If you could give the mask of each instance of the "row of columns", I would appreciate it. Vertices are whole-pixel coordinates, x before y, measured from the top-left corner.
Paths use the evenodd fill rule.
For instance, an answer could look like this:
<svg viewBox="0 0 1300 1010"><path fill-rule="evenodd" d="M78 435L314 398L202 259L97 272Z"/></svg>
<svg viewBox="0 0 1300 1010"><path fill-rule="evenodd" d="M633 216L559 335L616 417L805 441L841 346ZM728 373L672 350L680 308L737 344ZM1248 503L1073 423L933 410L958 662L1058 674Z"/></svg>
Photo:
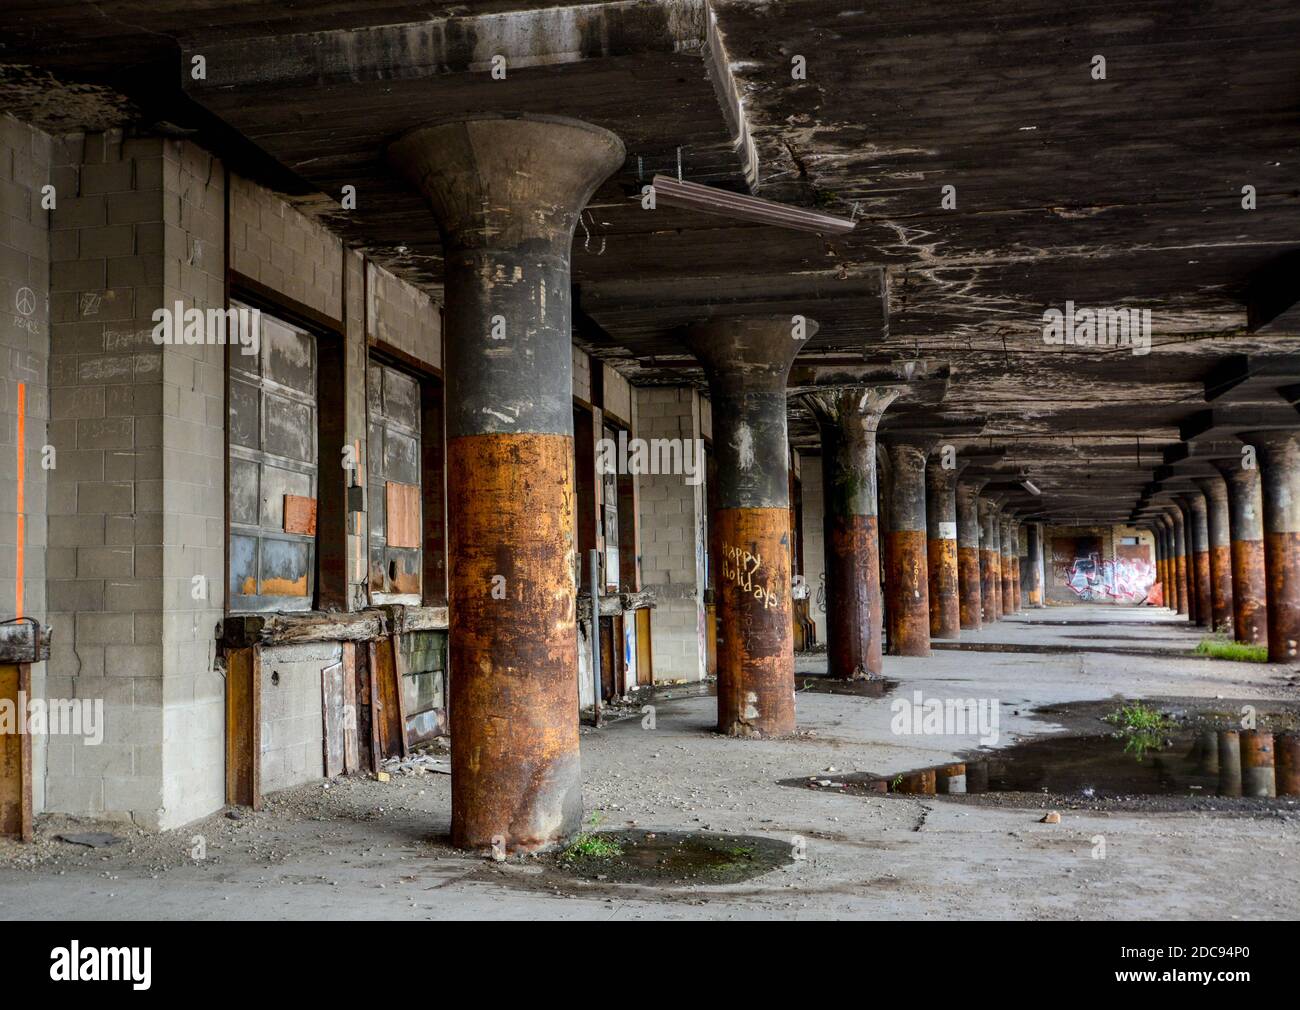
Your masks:
<svg viewBox="0 0 1300 1010"><path fill-rule="evenodd" d="M591 195L626 159L622 143L608 131L559 117L494 115L417 129L390 147L389 158L425 194L440 230L445 261L446 421L449 530L452 783L452 842L460 847L531 851L576 833L582 817L578 724L571 347L570 252L574 228ZM888 598L881 602L874 434L890 394L866 389L831 398L819 418L832 437L827 453L829 632L836 676L879 674L881 611L888 612L889 650L898 655L928 655L931 636L952 636L1017 611L1021 599L1017 521L954 474L926 474L934 436L898 432L883 440L891 474L883 554ZM795 730L785 387L787 372L808 330L794 333L788 316L698 321L685 334L711 385L718 483L710 534L718 568L718 729L733 736L781 736ZM1270 650L1295 656L1300 528L1300 457L1293 439L1261 445L1266 478L1263 541ZM1210 552L1209 526L1169 515L1163 521L1166 563L1187 588L1189 521L1194 551ZM1229 484L1231 558L1236 574L1239 538ZM1178 592L1180 612L1191 606L1191 590ZM1030 566L1041 598L1041 560ZM1233 599L1248 598L1234 577ZM936 502L927 507L927 480Z"/></svg>
<svg viewBox="0 0 1300 1010"><path fill-rule="evenodd" d="M1166 589L1166 604L1197 625L1232 634L1238 642L1267 646L1269 662L1292 663L1300 656L1300 433L1285 431L1243 432L1238 438L1255 450L1253 456L1233 453L1205 460L1218 474L1206 468L1191 478L1196 490L1164 493L1168 500L1150 520L1156 540L1158 576Z"/></svg>

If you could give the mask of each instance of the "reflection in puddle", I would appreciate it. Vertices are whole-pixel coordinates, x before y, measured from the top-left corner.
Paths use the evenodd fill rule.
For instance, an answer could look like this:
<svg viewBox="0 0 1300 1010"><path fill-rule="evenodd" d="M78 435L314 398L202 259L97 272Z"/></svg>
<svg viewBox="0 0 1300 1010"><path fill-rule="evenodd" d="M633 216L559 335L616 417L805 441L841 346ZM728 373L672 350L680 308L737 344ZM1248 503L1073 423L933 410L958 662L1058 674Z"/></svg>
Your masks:
<svg viewBox="0 0 1300 1010"><path fill-rule="evenodd" d="M889 777L864 774L816 776L787 783L856 794L951 795L989 793L1042 793L1089 798L1132 796L1198 796L1255 797L1300 796L1300 734L1257 731L1209 730L1198 733L1176 735L1138 749L1123 735L1041 738L1021 742L987 757L919 769Z"/></svg>

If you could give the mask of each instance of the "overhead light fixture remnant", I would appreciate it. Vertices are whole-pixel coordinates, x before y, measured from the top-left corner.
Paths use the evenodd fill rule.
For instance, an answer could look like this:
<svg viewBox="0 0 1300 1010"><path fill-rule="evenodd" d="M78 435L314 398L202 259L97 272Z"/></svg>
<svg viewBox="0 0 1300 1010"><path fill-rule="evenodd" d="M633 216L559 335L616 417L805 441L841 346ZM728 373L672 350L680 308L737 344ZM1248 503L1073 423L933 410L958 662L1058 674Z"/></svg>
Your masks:
<svg viewBox="0 0 1300 1010"><path fill-rule="evenodd" d="M1031 481L1027 479L1021 481L1021 486L1032 495L1041 497L1041 490Z"/></svg>
<svg viewBox="0 0 1300 1010"><path fill-rule="evenodd" d="M657 173L652 181L657 203L742 220L820 234L844 234L854 230L855 222L850 219L794 207L705 185L677 180Z"/></svg>

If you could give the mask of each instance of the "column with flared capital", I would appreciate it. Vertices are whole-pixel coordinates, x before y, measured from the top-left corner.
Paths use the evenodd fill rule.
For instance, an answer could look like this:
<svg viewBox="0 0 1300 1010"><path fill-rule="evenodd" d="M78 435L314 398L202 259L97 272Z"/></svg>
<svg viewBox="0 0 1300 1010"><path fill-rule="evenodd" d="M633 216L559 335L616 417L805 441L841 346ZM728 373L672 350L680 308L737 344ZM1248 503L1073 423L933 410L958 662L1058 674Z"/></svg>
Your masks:
<svg viewBox="0 0 1300 1010"><path fill-rule="evenodd" d="M1267 645L1267 583L1265 561L1262 490L1259 469L1255 459L1211 460L1223 476L1228 495L1233 605L1233 633L1236 641L1250 644Z"/></svg>
<svg viewBox="0 0 1300 1010"><path fill-rule="evenodd" d="M793 654L786 379L798 349L817 329L814 321L786 316L724 317L691 325L685 332L687 344L706 372L710 391L717 487L711 526L711 555L718 567L717 604L718 731L731 736L774 737L789 735L795 730Z"/></svg>
<svg viewBox="0 0 1300 1010"><path fill-rule="evenodd" d="M881 439L889 459L890 477L888 494L889 524L885 537L885 590L887 601L889 651L891 655L921 657L930 655L929 578L927 558L926 461L937 439L934 435L900 431L883 434Z"/></svg>
<svg viewBox="0 0 1300 1010"><path fill-rule="evenodd" d="M1231 633L1233 629L1233 597L1229 508L1226 482L1218 474L1208 473L1194 478L1194 482L1205 497L1208 535L1208 555L1211 625L1212 631Z"/></svg>
<svg viewBox="0 0 1300 1010"><path fill-rule="evenodd" d="M958 481L956 497L957 515L957 536L960 628L967 630L980 630L983 626L980 549L979 493L989 478L972 478Z"/></svg>
<svg viewBox="0 0 1300 1010"><path fill-rule="evenodd" d="M1300 432L1279 430L1246 432L1238 437L1255 448L1258 456L1263 504L1269 662L1293 664L1300 654Z"/></svg>
<svg viewBox="0 0 1300 1010"><path fill-rule="evenodd" d="M389 160L425 195L437 221L444 254L446 427L449 536L450 692L453 845L472 848L502 845L509 851L530 851L564 839L581 828L582 807L578 723L570 295L570 246L577 219L597 187L623 163L626 152L616 135L584 123L556 117L496 115L435 124L412 130L389 148Z"/></svg>
<svg viewBox="0 0 1300 1010"><path fill-rule="evenodd" d="M1177 496L1187 524L1187 555L1189 598L1189 618L1199 626L1210 626L1211 597L1207 509L1203 495L1198 491L1190 491Z"/></svg>
<svg viewBox="0 0 1300 1010"><path fill-rule="evenodd" d="M831 676L842 679L879 678L882 674L883 611L880 578L880 537L877 503L876 431L882 415L898 394L896 390L880 387L851 387L801 397L818 422L822 445L828 670Z"/></svg>
<svg viewBox="0 0 1300 1010"><path fill-rule="evenodd" d="M952 640L960 637L961 620L959 574L957 491L959 473L963 466L961 461L937 451L929 460L926 471L927 554L930 639Z"/></svg>
<svg viewBox="0 0 1300 1010"><path fill-rule="evenodd" d="M984 624L991 624L1001 619L1000 543L999 506L993 498L982 497L977 500L981 527L980 561L981 581L982 619Z"/></svg>

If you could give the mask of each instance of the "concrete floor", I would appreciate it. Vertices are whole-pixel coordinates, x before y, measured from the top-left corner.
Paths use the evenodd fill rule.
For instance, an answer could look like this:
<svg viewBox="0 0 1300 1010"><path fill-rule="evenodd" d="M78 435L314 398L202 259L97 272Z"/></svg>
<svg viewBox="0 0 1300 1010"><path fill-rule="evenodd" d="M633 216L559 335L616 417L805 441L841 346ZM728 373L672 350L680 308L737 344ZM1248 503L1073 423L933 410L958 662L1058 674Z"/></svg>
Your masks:
<svg viewBox="0 0 1300 1010"><path fill-rule="evenodd" d="M387 783L357 780L297 789L270 798L267 811L233 820L219 814L186 829L158 835L121 828L126 844L94 851L51 840L69 821L42 818L35 847L0 843L0 918L108 919L489 918L1111 918L1295 918L1300 916L1300 804L1280 802L1274 810L1237 813L1063 811L1061 824L1043 824L1041 807L1008 808L926 797L855 797L780 785L779 780L835 770L892 773L942 761L975 745L969 738L894 736L889 700L802 692L797 705L801 736L785 741L735 741L713 735L714 698L700 696L658 702L653 731L635 717L582 735L586 803L607 828L702 829L806 841L806 858L739 885L652 890L610 883L558 882L534 860L494 864L447 848L450 780L444 775L400 776ZM1001 740L1061 730L1030 712L1050 703L1116 697L1193 697L1300 702L1295 671L1275 666L1229 663L1176 656L1202 637L1168 612L1082 605L1026 613L980 633L964 633L963 642L1066 648L1067 652L939 651L930 659L886 659L886 675L902 682L892 696L992 697L1002 702ZM1106 838L1106 859L1092 858L1096 835ZM813 671L824 659L806 655L798 667ZM1151 656L1104 651L1117 648L1151 650Z"/></svg>

